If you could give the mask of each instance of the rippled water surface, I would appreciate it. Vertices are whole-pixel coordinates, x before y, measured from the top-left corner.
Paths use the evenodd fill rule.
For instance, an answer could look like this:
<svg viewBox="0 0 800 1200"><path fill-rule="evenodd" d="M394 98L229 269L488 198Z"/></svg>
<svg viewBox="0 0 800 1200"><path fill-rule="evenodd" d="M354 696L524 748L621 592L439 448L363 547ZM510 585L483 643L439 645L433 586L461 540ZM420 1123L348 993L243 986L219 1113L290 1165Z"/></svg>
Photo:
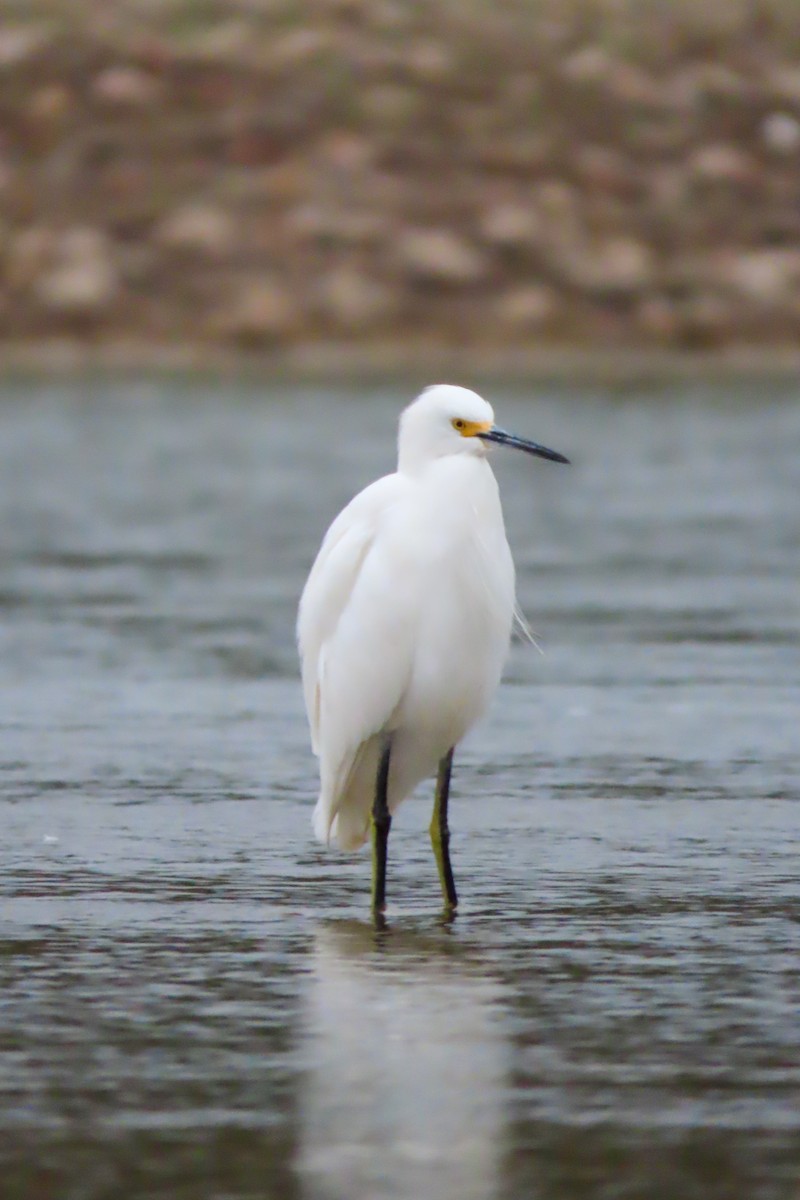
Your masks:
<svg viewBox="0 0 800 1200"><path fill-rule="evenodd" d="M455 923L444 925L427 833L431 789L405 804L391 833L388 930L375 932L368 921L369 861L317 848L308 825L317 781L303 716L292 637L297 595L326 523L355 490L392 466L394 426L404 389L344 392L94 382L62 389L7 385L0 399L0 1187L4 1199L305 1197L309 1200L473 1200L576 1197L769 1200L800 1195L800 749L800 403L794 395L690 391L614 398L561 391L492 394L503 423L572 455L570 471L508 453L496 458L525 611L544 652L516 644L493 714L460 751L454 778L453 857L463 903Z"/></svg>

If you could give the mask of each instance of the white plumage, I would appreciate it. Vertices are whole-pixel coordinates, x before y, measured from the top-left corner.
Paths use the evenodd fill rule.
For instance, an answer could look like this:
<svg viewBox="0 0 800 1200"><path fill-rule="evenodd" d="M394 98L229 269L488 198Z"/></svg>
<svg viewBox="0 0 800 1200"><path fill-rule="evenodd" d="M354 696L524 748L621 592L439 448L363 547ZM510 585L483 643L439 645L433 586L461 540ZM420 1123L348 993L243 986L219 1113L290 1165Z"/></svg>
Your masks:
<svg viewBox="0 0 800 1200"><path fill-rule="evenodd" d="M514 610L514 568L505 533L497 484L486 457L490 441L504 441L561 461L560 456L495 429L492 407L474 392L445 384L426 389L401 415L397 472L371 484L348 504L328 530L299 602L298 631L305 699L314 751L319 756L321 785L313 820L317 837L349 850L362 844L368 833L382 748L391 740L387 796L389 812L393 812L419 781L435 772L437 765L485 711L499 681L508 646Z"/></svg>

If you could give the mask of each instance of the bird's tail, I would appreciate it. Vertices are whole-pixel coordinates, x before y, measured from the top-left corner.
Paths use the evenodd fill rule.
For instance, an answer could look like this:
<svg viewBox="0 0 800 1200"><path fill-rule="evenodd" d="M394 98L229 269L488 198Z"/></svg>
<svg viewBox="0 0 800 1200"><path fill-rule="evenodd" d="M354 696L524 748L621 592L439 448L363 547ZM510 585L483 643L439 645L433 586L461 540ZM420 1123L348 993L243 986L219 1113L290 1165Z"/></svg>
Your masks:
<svg viewBox="0 0 800 1200"><path fill-rule="evenodd" d="M328 845L332 844L345 851L355 851L366 841L369 831L369 807L366 814L351 812L339 812L331 818L329 806L321 795L315 807L312 820L315 835L318 841Z"/></svg>
<svg viewBox="0 0 800 1200"><path fill-rule="evenodd" d="M348 770L335 773L333 780L327 780L323 771L323 783L313 815L313 829L318 840L325 844L333 844L346 851L356 850L368 839L381 739L375 736L363 743Z"/></svg>

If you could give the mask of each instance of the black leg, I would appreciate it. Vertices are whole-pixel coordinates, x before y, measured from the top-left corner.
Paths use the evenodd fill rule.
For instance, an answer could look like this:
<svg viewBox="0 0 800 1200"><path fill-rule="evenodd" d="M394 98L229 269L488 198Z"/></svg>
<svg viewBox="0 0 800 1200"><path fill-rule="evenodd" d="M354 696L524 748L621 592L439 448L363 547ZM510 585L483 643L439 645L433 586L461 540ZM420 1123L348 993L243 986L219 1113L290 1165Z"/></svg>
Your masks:
<svg viewBox="0 0 800 1200"><path fill-rule="evenodd" d="M373 870L372 891L372 909L376 915L384 912L386 901L386 876L388 840L391 824L391 817L388 806L388 784L391 744L388 738L379 761L372 815Z"/></svg>
<svg viewBox="0 0 800 1200"><path fill-rule="evenodd" d="M449 853L449 845L450 835L448 823L448 807L450 780L454 752L452 748L439 762L434 808L430 829L430 835L439 875L446 908L450 911L455 909L458 902Z"/></svg>

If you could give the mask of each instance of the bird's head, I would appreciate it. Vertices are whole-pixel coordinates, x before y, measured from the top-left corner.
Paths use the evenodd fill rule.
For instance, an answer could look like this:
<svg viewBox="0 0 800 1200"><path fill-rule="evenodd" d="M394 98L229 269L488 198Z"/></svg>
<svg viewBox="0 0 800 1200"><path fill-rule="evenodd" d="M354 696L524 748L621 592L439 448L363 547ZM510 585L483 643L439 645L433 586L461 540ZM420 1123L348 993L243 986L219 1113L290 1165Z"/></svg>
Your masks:
<svg viewBox="0 0 800 1200"><path fill-rule="evenodd" d="M509 445L555 462L569 463L564 456L536 443L509 433L495 426L492 406L474 391L456 385L438 384L425 389L420 396L407 407L401 416L399 438L399 469L416 471L434 459L457 454L484 456L493 444Z"/></svg>

